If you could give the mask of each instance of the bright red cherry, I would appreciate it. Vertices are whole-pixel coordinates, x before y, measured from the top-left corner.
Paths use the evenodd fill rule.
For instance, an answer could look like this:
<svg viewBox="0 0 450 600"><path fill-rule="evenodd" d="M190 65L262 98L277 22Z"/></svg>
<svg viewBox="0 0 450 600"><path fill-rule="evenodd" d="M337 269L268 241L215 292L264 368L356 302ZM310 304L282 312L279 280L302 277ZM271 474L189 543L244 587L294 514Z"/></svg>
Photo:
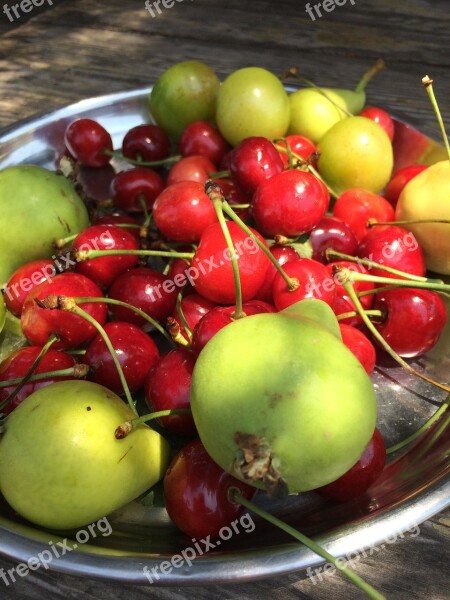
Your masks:
<svg viewBox="0 0 450 600"><path fill-rule="evenodd" d="M136 392L142 388L149 372L155 365L159 358L159 351L152 338L137 326L127 322L111 322L105 324L104 328L115 350L131 393ZM90 342L82 361L93 369L88 379L108 388L120 396L124 391L118 372L111 355L102 336L99 334Z"/></svg>
<svg viewBox="0 0 450 600"><path fill-rule="evenodd" d="M147 210L151 210L157 197L164 188L164 183L160 175L155 171L151 169L143 167L137 167L117 173L111 183L111 196L115 206L127 212L134 213L142 213L144 204Z"/></svg>
<svg viewBox="0 0 450 600"><path fill-rule="evenodd" d="M335 279L336 287L336 295L332 305L333 312L338 316L350 312L355 312L356 308L354 304L343 285L338 276L334 277L333 272L334 267L338 265L346 268L353 272L365 274L369 272L363 265L348 261L337 261L332 263L327 264L329 275ZM370 291L375 288L375 284L371 282L361 281L354 281L352 284L353 288L357 294ZM358 315L340 320L340 323L346 324L355 327L361 326L364 320ZM374 294L368 294L360 297L360 301L364 309L367 310L371 308L374 300Z"/></svg>
<svg viewBox="0 0 450 600"><path fill-rule="evenodd" d="M347 472L334 482L315 490L321 495L336 501L344 502L363 495L380 476L384 468L386 460L386 450L384 441L382 436L378 429L375 429L372 437L366 449L356 464Z"/></svg>
<svg viewBox="0 0 450 600"><path fill-rule="evenodd" d="M255 489L241 482L223 470L209 457L200 440L194 440L182 448L174 458L167 471L164 480L164 495L166 508L170 518L181 531L190 537L200 539L205 536L216 537L225 527L230 530L243 511L242 506L229 502L227 495L230 487L236 487L244 498L250 499L255 495Z"/></svg>
<svg viewBox="0 0 450 600"><path fill-rule="evenodd" d="M286 142L291 151L297 155L302 159L306 161L312 157L317 149L313 142L304 136L298 135L290 135L285 138L286 141L282 140L278 141L277 145L283 148L286 148ZM285 167L289 167L289 157L287 152L279 151L284 165ZM294 157L294 164L296 163L296 159Z"/></svg>
<svg viewBox="0 0 450 600"><path fill-rule="evenodd" d="M231 148L227 141L223 137L219 130L208 122L204 121L196 121L186 126L178 142L181 156L201 155L207 158L215 165L219 165L223 157Z"/></svg>
<svg viewBox="0 0 450 600"><path fill-rule="evenodd" d="M257 294L258 299L264 300L269 303L273 303L273 281L277 273L277 269L273 263L270 263L263 283ZM271 253L281 266L290 261L299 259L301 257L292 246L276 244L270 247Z"/></svg>
<svg viewBox="0 0 450 600"><path fill-rule="evenodd" d="M155 223L158 228L165 237L171 240L185 242L197 242L206 228L210 225L217 222L217 218L213 204L205 192L203 184L195 181L183 181L167 186L157 198L153 208L153 215Z"/></svg>
<svg viewBox="0 0 450 600"><path fill-rule="evenodd" d="M190 270L194 287L198 293L210 300L219 304L231 305L235 303L236 297L233 272L230 254L220 224L215 222L203 232L198 247L191 264ZM227 226L231 236L237 260L239 270L243 301L245 302L255 297L263 282L270 261L252 238L233 222L228 222ZM267 243L258 232L252 229L252 233L263 243Z"/></svg>
<svg viewBox="0 0 450 600"><path fill-rule="evenodd" d="M229 163L229 167L232 178L238 186L246 194L250 196L252 195L260 183L274 175L283 171L284 165L279 153L271 141L263 137L253 136L243 140L231 151Z"/></svg>
<svg viewBox="0 0 450 600"><path fill-rule="evenodd" d="M350 227L341 219L337 217L325 215L311 231L309 239L313 251L312 258L323 263L329 262L325 253L327 249L332 249L350 255L355 255L358 247L358 243L354 234Z"/></svg>
<svg viewBox="0 0 450 600"><path fill-rule="evenodd" d="M250 217L250 208L235 208L235 205L249 205L250 200L236 184L233 180L222 178L213 180L219 185L226 200L235 211L238 216L246 223Z"/></svg>
<svg viewBox="0 0 450 600"><path fill-rule="evenodd" d="M349 348L359 361L369 375L373 372L376 360L376 353L374 345L362 331L352 326L341 322L339 325L342 337L342 340L346 347Z"/></svg>
<svg viewBox="0 0 450 600"><path fill-rule="evenodd" d="M135 160L146 162L158 161L167 158L171 152L171 144L169 138L162 128L153 124L144 124L133 127L129 130L123 138L122 147L122 152L125 157Z"/></svg>
<svg viewBox="0 0 450 600"><path fill-rule="evenodd" d="M42 283L29 293L25 301L21 318L21 325L23 333L32 345L44 346L52 334L59 336L59 340L53 344L53 348L60 349L75 348L87 342L95 336L97 332L94 326L80 316L65 310L42 308L37 304L35 300L44 301L49 295L71 297L90 297L103 298L102 292L96 283L79 273L68 272L57 275L52 279ZM87 303L80 303L80 307L100 324L106 322L107 310L105 303Z"/></svg>
<svg viewBox="0 0 450 600"><path fill-rule="evenodd" d="M190 409L190 390L191 380L196 358L190 349L180 347L172 350L162 356L150 373L145 383L145 400L151 412L175 409ZM198 433L192 416L188 414L179 414L160 418L161 424L168 430L178 434L192 436Z"/></svg>
<svg viewBox="0 0 450 600"><path fill-rule="evenodd" d="M363 116L372 120L382 127L386 132L391 142L393 142L395 130L394 122L391 116L384 110L378 107L365 107L361 112L359 116Z"/></svg>
<svg viewBox="0 0 450 600"><path fill-rule="evenodd" d="M372 308L383 311L384 317L381 321L374 319L374 325L392 349L402 357L409 358L420 356L426 353L433 348L439 339L445 325L447 317L446 306L439 293L424 289L401 287L394 289L377 293Z"/></svg>
<svg viewBox="0 0 450 600"><path fill-rule="evenodd" d="M26 297L30 291L45 280L49 280L58 273L55 263L51 260L45 259L38 259L25 264L17 269L10 278L3 290L3 295L5 303L9 311L16 316L20 317Z"/></svg>
<svg viewBox="0 0 450 600"><path fill-rule="evenodd" d="M42 349L40 346L28 346L15 351L10 356L0 363L0 381L22 378L26 375L38 356ZM50 348L45 354L40 361L33 374L40 374L74 367L76 363L75 359L70 355L60 351ZM22 402L27 397L37 390L57 381L72 379L74 378L69 376L61 377L51 377L42 380L30 382L24 385L18 393L1 411L8 414ZM0 388L0 403L4 401L15 389L16 385Z"/></svg>
<svg viewBox="0 0 450 600"><path fill-rule="evenodd" d="M290 237L296 237L311 230L324 216L328 207L330 199L329 193L316 177L308 172L293 169L278 173L260 183L252 197L252 215L259 230L268 236L283 235Z"/></svg>
<svg viewBox="0 0 450 600"><path fill-rule="evenodd" d="M171 167L167 179L167 184L168 186L178 182L193 181L203 184L211 177L209 176L217 171L217 167L207 157L199 155L193 155L182 158Z"/></svg>
<svg viewBox="0 0 450 600"><path fill-rule="evenodd" d="M76 159L84 165L95 168L102 167L108 164L112 157L104 153L104 150L113 151L113 146L111 137L104 127L94 120L84 118L73 121L66 129L64 139L68 150Z"/></svg>
<svg viewBox="0 0 450 600"><path fill-rule="evenodd" d="M410 165L400 169L394 174L389 183L388 183L384 192L384 197L395 207L401 192L407 183L417 175L429 167L426 165Z"/></svg>

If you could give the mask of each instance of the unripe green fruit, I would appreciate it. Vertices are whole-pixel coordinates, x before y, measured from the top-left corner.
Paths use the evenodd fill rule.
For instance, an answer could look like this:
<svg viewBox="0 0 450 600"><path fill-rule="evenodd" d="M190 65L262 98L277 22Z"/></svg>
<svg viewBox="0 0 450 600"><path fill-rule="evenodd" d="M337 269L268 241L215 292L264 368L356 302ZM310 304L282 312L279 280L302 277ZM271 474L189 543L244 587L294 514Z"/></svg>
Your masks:
<svg viewBox="0 0 450 600"><path fill-rule="evenodd" d="M24 400L7 418L4 433L0 441L0 489L6 500L21 516L38 525L52 529L72 529L94 522L131 501L151 487L163 476L168 464L170 450L167 442L155 431L143 424L121 440L117 440L114 434L117 427L124 422L134 418L132 411L120 398L107 389L94 383L79 380L58 382L42 388Z"/></svg>
<svg viewBox="0 0 450 600"><path fill-rule="evenodd" d="M336 318L330 307L320 300L303 300L278 313L256 315L239 319L219 331L202 350L194 368L191 391L191 407L199 435L208 453L221 467L249 484L273 490L281 486L293 493L314 489L337 479L357 462L372 436L376 423L377 403L372 383L361 364L342 342Z"/></svg>
<svg viewBox="0 0 450 600"><path fill-rule="evenodd" d="M5 323L6 317L6 308L4 300L2 295L0 293L0 334L3 329Z"/></svg>

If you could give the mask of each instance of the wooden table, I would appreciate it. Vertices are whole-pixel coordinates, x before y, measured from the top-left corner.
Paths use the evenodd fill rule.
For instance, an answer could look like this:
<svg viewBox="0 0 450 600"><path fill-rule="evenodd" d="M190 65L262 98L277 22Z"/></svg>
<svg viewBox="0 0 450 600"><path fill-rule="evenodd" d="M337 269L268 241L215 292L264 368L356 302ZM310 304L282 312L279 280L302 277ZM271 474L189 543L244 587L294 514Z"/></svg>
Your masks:
<svg viewBox="0 0 450 600"><path fill-rule="evenodd" d="M368 86L368 100L416 122L430 135L439 136L433 113L420 82L423 75L428 74L435 79L435 91L450 130L450 47L448 2L444 0L350 0L343 6L337 6L313 20L305 13L305 3L292 0L253 0L246 2L234 0L180 0L153 17L144 7L144 1L125 2L118 0L103 2L88 0L47 2L41 9L33 8L12 21L2 12L0 20L0 84L0 129L16 121L91 96L149 85L168 66L179 60L196 59L208 62L221 77L241 66L259 65L280 73L292 66L300 67L303 74L321 85L352 87L366 68L379 56L386 61L389 68ZM315 584L302 573L241 585L181 588L136 587L73 577L40 570L8 587L0 585L0 598L54 599L63 598L110 598L136 600L150 597L168 600L189 598L204 599L219 598L287 600L291 598L351 600L362 597L361 593L339 576L325 576L324 581ZM442 600L450 598L449 557L450 510L422 524L419 537L408 537L357 563L355 570L393 600L421 598ZM10 568L15 563L0 557L0 568Z"/></svg>

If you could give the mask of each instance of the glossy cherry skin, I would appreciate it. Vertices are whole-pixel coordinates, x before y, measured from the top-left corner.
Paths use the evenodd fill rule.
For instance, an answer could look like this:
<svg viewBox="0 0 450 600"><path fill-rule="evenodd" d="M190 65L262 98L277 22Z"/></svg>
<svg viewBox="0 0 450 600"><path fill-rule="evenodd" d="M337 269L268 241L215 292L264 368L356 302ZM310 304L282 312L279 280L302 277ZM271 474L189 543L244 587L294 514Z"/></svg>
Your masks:
<svg viewBox="0 0 450 600"><path fill-rule="evenodd" d="M314 260L305 258L302 258L286 263L283 268L286 274L291 278L297 279L300 285L294 290L290 290L280 273L277 273L273 282L273 296L275 307L280 311L300 300L307 298L312 298L321 299L332 307L336 294L336 285L334 279L330 276L326 266Z"/></svg>
<svg viewBox="0 0 450 600"><path fill-rule="evenodd" d="M194 354L198 355L210 339L221 329L233 321L233 315L235 311L235 306L226 307L218 306L208 312L196 325L194 329L191 343ZM271 312L277 312L274 306L262 300L251 300L243 305L243 311L247 317L256 314Z"/></svg>
<svg viewBox="0 0 450 600"><path fill-rule="evenodd" d="M182 347L171 350L160 358L148 376L144 386L146 403L151 412L175 409L190 409L190 386L196 358L190 349ZM181 414L159 418L160 423L168 430L181 435L194 436L197 432L193 417L189 414Z"/></svg>
<svg viewBox="0 0 450 600"><path fill-rule="evenodd" d="M198 155L190 155L182 158L171 167L167 179L167 185L171 185L178 182L189 181L194 181L203 184L211 177L209 176L217 171L217 166L204 156Z"/></svg>
<svg viewBox="0 0 450 600"><path fill-rule="evenodd" d="M127 232L133 235L138 242L140 239L140 228L141 224L138 219L127 214L122 214L120 211L108 214L96 218L93 223L95 225L121 225L126 224L139 226L139 227L123 227Z"/></svg>
<svg viewBox="0 0 450 600"><path fill-rule="evenodd" d="M376 226L370 229L359 245L357 255L362 258L366 258L378 263L413 275L424 276L426 271L426 265L424 255L422 250L413 234L402 227L391 225L389 226ZM371 268L369 274L383 277L396 278L403 278L378 268Z"/></svg>
<svg viewBox="0 0 450 600"><path fill-rule="evenodd" d="M50 279L59 272L53 260L43 259L39 259L25 264L20 267L13 273L3 291L3 295L5 303L9 311L16 316L20 317L26 297L31 290L44 281Z"/></svg>
<svg viewBox="0 0 450 600"><path fill-rule="evenodd" d="M15 351L10 356L0 363L0 381L22 378L26 375L43 348L36 346L28 346ZM50 348L42 358L33 374L39 374L73 367L76 363L75 359L70 355L60 351ZM51 377L38 381L30 382L24 385L18 393L1 411L8 414L27 397L37 390L57 381L73 379L73 377L66 376L64 377ZM17 385L0 388L0 404L13 392Z"/></svg>
<svg viewBox="0 0 450 600"><path fill-rule="evenodd" d="M161 193L165 186L164 182L159 174L155 171L151 169L143 167L138 167L118 172L111 182L110 192L113 202L116 207L130 213L142 213L144 204L147 210L151 210L158 195Z"/></svg>
<svg viewBox="0 0 450 600"><path fill-rule="evenodd" d="M372 120L382 127L386 132L391 142L393 142L395 130L394 122L389 113L378 107L369 106L365 108L361 111L360 115L368 118Z"/></svg>
<svg viewBox="0 0 450 600"><path fill-rule="evenodd" d="M207 299L196 293L191 293L182 297L180 305L184 317L191 331L192 332L199 321L211 310L216 307L215 303ZM189 337L175 307L172 317L176 320L180 327L180 332L188 341Z"/></svg>
<svg viewBox="0 0 450 600"><path fill-rule="evenodd" d="M277 273L277 269L273 263L270 263L263 283L257 294L257 298L265 301L269 303L273 303L273 281ZM299 259L301 257L292 246L282 245L272 245L270 248L272 254L281 266L290 261Z"/></svg>
<svg viewBox="0 0 450 600"><path fill-rule="evenodd" d="M146 162L158 161L167 158L171 152L171 146L169 138L162 128L153 124L143 124L131 128L125 135L122 142L122 152L125 157L135 160L140 160Z"/></svg>
<svg viewBox="0 0 450 600"><path fill-rule="evenodd" d="M80 252L92 250L139 250L139 244L134 236L123 228L112 225L92 225L79 234L73 242L73 246L76 252ZM79 261L76 266L76 271L95 281L101 288L108 288L120 274L134 267L138 261L138 255L124 255L105 256Z"/></svg>
<svg viewBox="0 0 450 600"><path fill-rule="evenodd" d="M113 146L111 137L104 127L94 120L82 118L73 122L66 128L64 137L66 146L69 151L79 162L88 167L97 168L107 165L110 161L112 157L103 153L103 150L113 151Z"/></svg>
<svg viewBox="0 0 450 600"><path fill-rule="evenodd" d="M196 252L192 261L191 268L193 286L200 295L218 304L230 305L235 303L236 297L232 265L229 251L220 224L215 222L203 232ZM244 303L255 297L263 282L270 260L253 240L235 222L228 222L227 226L230 233L237 260L242 291L242 296ZM266 244L264 238L256 231L251 228L252 232L262 243Z"/></svg>
<svg viewBox="0 0 450 600"><path fill-rule="evenodd" d="M35 301L37 299L42 301L50 295L70 297L88 297L103 298L103 294L97 284L80 273L69 272L56 275L53 279L42 283L29 293L25 301L21 318L21 325L23 333L32 345L44 346L52 334L59 336L59 341L55 342L52 347L58 349L73 349L86 343L96 335L97 331L94 326L80 316L65 310L41 308ZM99 323L103 324L106 320L107 308L105 303L91 303L87 302L78 305Z"/></svg>
<svg viewBox="0 0 450 600"><path fill-rule="evenodd" d="M356 464L336 481L315 490L321 495L336 501L343 502L357 497L363 495L380 476L384 468L386 461L386 450L384 441L382 436L378 429L375 429L372 437L366 449Z"/></svg>
<svg viewBox="0 0 450 600"><path fill-rule="evenodd" d="M132 393L136 392L142 388L149 372L155 365L159 359L159 351L152 338L136 325L126 322L111 322L105 324L104 329L109 338L116 353L130 391ZM125 393L117 370L110 353L102 337L99 333L90 343L83 358L83 362L89 365L92 369L89 379L94 382L104 386L119 395Z"/></svg>
<svg viewBox="0 0 450 600"><path fill-rule="evenodd" d="M182 448L173 459L167 471L163 482L165 503L169 516L176 526L189 537L199 539L208 535L213 539L217 536L223 527L231 528L232 522L239 517L243 510L242 506L230 502L227 497L229 487L236 487L244 498L250 499L255 495L255 489L241 482L223 470L209 457L200 440L194 440Z"/></svg>
<svg viewBox="0 0 450 600"><path fill-rule="evenodd" d="M368 274L368 270L362 265L348 261L336 261L327 265L330 276L334 278L336 285L336 295L332 305L333 312L338 316L348 312L355 312L356 308L354 304L343 285L339 276L334 274L334 267L338 265L356 273ZM361 281L354 281L352 284L354 291L358 294L375 289L375 284L371 282ZM355 327L361 326L364 320L358 315L340 320L340 323L346 324ZM364 309L367 310L371 308L374 300L374 294L367 294L359 298Z"/></svg>
<svg viewBox="0 0 450 600"><path fill-rule="evenodd" d="M353 232L359 243L369 230L367 226L369 219L373 219L379 222L390 222L395 220L395 213L393 207L386 199L379 195L359 188L353 188L346 191L337 199L333 208L333 216L337 217L346 222Z"/></svg>
<svg viewBox="0 0 450 600"><path fill-rule="evenodd" d="M207 227L218 221L213 204L205 192L203 184L196 181L183 181L167 186L156 200L153 209L153 216L156 225L163 235L170 240L184 242L197 242Z"/></svg>
<svg viewBox="0 0 450 600"><path fill-rule="evenodd" d="M424 170L429 167L426 165L409 165L411 166L404 167L398 170L393 176L387 185L384 191L384 196L393 206L395 209L400 194L407 183Z"/></svg>
<svg viewBox="0 0 450 600"><path fill-rule="evenodd" d="M445 304L440 295L430 290L409 288L404 287L377 293L373 306L374 309L381 310L385 315L382 322L374 321L375 326L392 349L402 357L409 358L420 356L432 349L438 341L446 322L447 315Z"/></svg>
<svg viewBox="0 0 450 600"><path fill-rule="evenodd" d="M298 135L290 135L285 138L286 141L280 140L276 145L286 149L286 143L292 152L299 156L302 159L306 161L315 153L317 149L313 142L304 136ZM281 150L279 150L285 168L289 166L289 157L287 153ZM294 156L294 164L297 162Z"/></svg>
<svg viewBox="0 0 450 600"><path fill-rule="evenodd" d="M244 204L249 205L250 199L236 184L233 180L227 178L213 179L219 185L226 200L241 219L246 223L250 217L250 208L235 208L235 205L240 205Z"/></svg>
<svg viewBox="0 0 450 600"><path fill-rule="evenodd" d="M243 140L231 151L229 162L229 167L232 178L238 186L246 194L250 196L252 195L260 183L274 175L283 171L284 165L279 153L271 141L263 137L253 136Z"/></svg>
<svg viewBox="0 0 450 600"><path fill-rule="evenodd" d="M219 165L223 157L231 148L227 141L223 137L219 130L208 122L204 121L196 121L186 126L178 142L180 152L182 156L201 155L207 158L215 165Z"/></svg>
<svg viewBox="0 0 450 600"><path fill-rule="evenodd" d="M365 334L359 329L341 322L339 325L343 342L357 358L369 376L374 370L376 359L376 351L374 346Z"/></svg>
<svg viewBox="0 0 450 600"><path fill-rule="evenodd" d="M252 197L252 214L258 230L271 237L279 234L289 237L296 237L311 230L324 216L329 205L330 197L325 187L311 173L292 169L276 174L260 183Z"/></svg>
<svg viewBox="0 0 450 600"><path fill-rule="evenodd" d="M329 262L325 253L327 249L332 249L342 253L354 256L358 247L358 243L353 232L347 224L341 219L337 217L326 215L311 230L309 239L313 251L312 258L323 263Z"/></svg>
<svg viewBox="0 0 450 600"><path fill-rule="evenodd" d="M178 289L173 281L161 273L153 269L145 267L138 267L122 274L115 280L109 291L109 297L135 306L157 321L164 323L168 316L170 316L175 307ZM141 326L148 324L145 319L130 309L119 306L110 305L110 311L114 320L125 321Z"/></svg>

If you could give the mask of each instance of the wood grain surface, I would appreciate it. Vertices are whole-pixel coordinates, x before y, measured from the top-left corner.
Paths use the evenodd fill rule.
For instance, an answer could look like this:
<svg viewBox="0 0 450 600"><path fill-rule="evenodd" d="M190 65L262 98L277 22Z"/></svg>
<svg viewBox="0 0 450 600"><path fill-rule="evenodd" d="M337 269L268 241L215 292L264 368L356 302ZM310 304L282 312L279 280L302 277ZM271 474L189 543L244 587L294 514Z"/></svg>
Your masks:
<svg viewBox="0 0 450 600"><path fill-rule="evenodd" d="M435 91L450 129L450 21L448 0L354 0L312 21L305 12L305 2L290 0L178 0L173 7L153 19L145 9L143 1L56 0L12 22L0 12L0 130L26 118L87 97L150 85L168 65L180 60L199 59L209 63L221 77L242 66L260 65L280 74L293 65L319 85L353 87L366 68L380 56L389 67L368 86L368 102L379 105L417 124L429 135L439 136L434 116L420 82L423 75L429 74L435 80ZM65 575L42 569L8 587L0 582L0 599L119 599L136 600L151 598L166 600L202 599L347 600L363 598L361 593L340 576L325 575L322 582L314 582L301 573L243 584L179 588L140 587ZM426 599L445 600L450 598L450 509L420 525L420 536L407 537L356 563L355 570L392 600ZM9 569L16 563L0 555L0 568Z"/></svg>

